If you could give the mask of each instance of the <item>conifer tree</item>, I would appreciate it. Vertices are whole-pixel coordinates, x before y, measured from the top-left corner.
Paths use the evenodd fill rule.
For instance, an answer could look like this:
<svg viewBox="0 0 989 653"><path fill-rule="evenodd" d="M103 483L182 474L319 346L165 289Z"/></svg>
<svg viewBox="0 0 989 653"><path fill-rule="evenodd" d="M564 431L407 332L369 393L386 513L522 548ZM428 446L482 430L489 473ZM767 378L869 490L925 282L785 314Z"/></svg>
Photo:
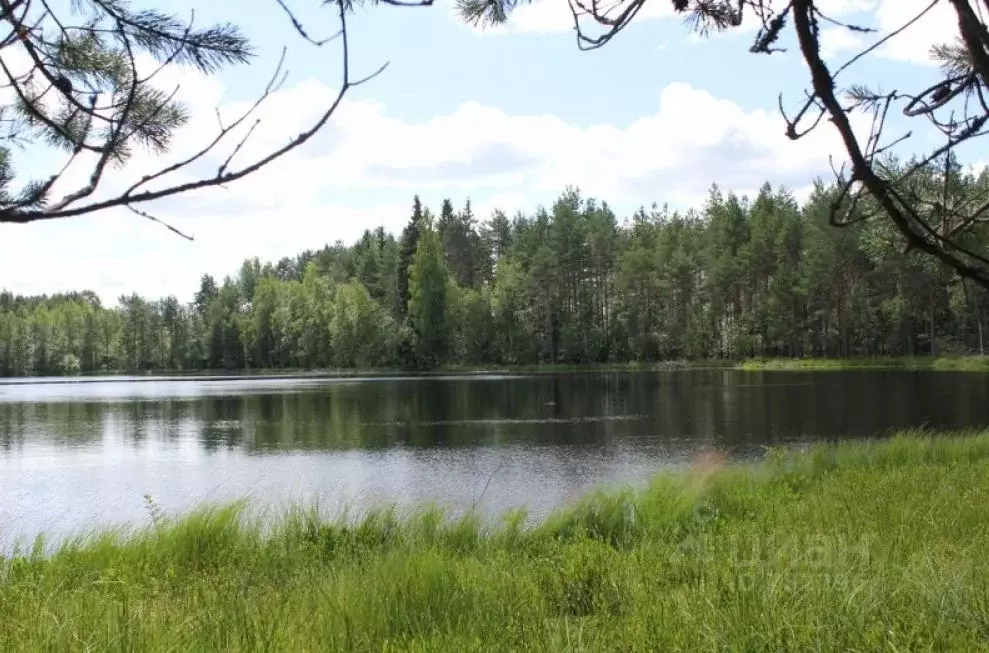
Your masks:
<svg viewBox="0 0 989 653"><path fill-rule="evenodd" d="M397 283L397 298L399 303L396 309L396 317L401 320L407 315L409 302L411 297L409 282L410 268L417 250L422 229L426 219L426 215L418 195L414 196L412 215L401 235L398 263L398 267L396 271Z"/></svg>

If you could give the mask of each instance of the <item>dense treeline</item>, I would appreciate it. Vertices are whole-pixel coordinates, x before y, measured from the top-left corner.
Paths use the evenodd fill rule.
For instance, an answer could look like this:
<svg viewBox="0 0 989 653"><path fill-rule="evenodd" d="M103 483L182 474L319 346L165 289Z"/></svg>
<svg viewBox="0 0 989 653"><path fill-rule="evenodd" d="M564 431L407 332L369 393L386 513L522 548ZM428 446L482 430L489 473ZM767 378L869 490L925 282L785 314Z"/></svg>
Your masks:
<svg viewBox="0 0 989 653"><path fill-rule="evenodd" d="M92 292L41 297L0 296L0 375L58 374L104 370L170 370L353 367L429 368L445 364L579 363L766 356L873 356L983 352L989 295L924 255L905 251L897 233L882 219L836 228L828 220L836 189L819 183L802 208L787 191L766 185L752 201L713 187L701 211L640 210L621 224L607 204L582 198L576 189L567 189L550 208L510 218L500 211L480 223L468 202L459 211L446 199L436 215L415 199L409 223L397 238L378 227L349 247L340 243L271 264L252 259L220 284L206 274L191 303L183 304L173 297L153 301L134 295L121 297L117 307L105 308ZM930 186L935 209L952 197L975 198L989 193L989 173L965 174L954 164L947 175L936 164L917 183Z"/></svg>

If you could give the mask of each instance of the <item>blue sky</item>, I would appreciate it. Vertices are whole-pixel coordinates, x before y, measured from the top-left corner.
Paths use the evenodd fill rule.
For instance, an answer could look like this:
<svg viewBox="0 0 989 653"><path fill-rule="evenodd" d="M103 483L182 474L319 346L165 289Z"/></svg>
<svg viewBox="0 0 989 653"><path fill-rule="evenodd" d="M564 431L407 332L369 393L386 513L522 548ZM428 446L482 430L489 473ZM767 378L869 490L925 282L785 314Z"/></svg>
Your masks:
<svg viewBox="0 0 989 653"><path fill-rule="evenodd" d="M636 23L602 50L581 53L576 47L565 0L542 0L519 11L508 28L482 33L457 21L448 0L429 8L371 7L350 18L352 72L359 77L390 61L385 73L349 94L331 126L301 150L231 187L165 200L144 208L196 236L191 244L122 209L43 225L0 226L0 285L24 294L90 288L112 303L122 292L190 299L201 274L231 275L246 256L273 259L340 239L350 241L379 224L395 232L406 222L415 192L433 208L446 196L460 206L468 196L482 219L495 208L531 210L549 202L569 183L613 205L621 217L652 202L699 207L711 183L750 194L765 181L788 186L801 197L818 175L828 174L828 156L843 153L829 125L797 145L786 140L775 100L781 89L794 107L808 80L796 51L769 56L748 54L755 27L699 41L668 9L669 0L651 0ZM262 123L237 160L244 161L286 141L316 116L333 96L340 79L340 52L332 43L319 50L299 40L274 0L210 3L170 0L167 8L184 16L194 6L197 24L229 20L241 26L259 50L254 62L205 79L187 70L165 70L158 78L163 89L175 83L195 118L175 140L174 157L216 132L215 110L226 116L264 87L283 45L289 45L287 82L261 111ZM855 80L905 90L923 88L936 79L936 70L926 59L928 46L953 25L945 6L855 69ZM884 30L894 29L923 3L917 0L820 0L829 15ZM287 0L316 37L335 31L334 13L316 0ZM164 162L143 154L107 179L107 193ZM834 27L824 35L826 55L839 64L860 38ZM31 152L23 158L32 170L57 165L57 160ZM920 133L909 147L920 151L931 135Z"/></svg>

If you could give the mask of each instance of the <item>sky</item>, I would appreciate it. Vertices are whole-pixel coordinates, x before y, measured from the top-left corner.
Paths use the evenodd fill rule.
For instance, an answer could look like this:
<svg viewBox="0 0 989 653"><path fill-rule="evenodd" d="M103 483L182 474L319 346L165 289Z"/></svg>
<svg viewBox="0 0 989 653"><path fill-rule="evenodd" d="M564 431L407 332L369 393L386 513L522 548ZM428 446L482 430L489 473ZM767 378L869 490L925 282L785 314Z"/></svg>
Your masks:
<svg viewBox="0 0 989 653"><path fill-rule="evenodd" d="M0 225L0 287L23 295L92 289L109 305L124 294L191 299L204 272L219 278L235 274L244 258L277 259L340 240L349 243L379 225L397 234L408 220L414 194L435 210L445 197L460 208L469 197L476 215L485 220L496 207L510 214L549 205L569 185L610 204L621 219L654 202L677 208L701 207L712 184L751 196L767 180L805 198L815 178L831 176L829 160L845 160L835 130L828 123L798 142L787 140L777 103L781 91L786 108L797 107L810 79L795 47L770 56L748 54L756 26L749 19L740 30L700 39L671 11L669 0L649 0L635 22L602 50L578 51L566 0L539 0L516 11L509 25L483 31L458 21L451 0L438 0L433 7L399 8L383 5L359 10L348 20L350 74L357 79L389 63L381 75L347 92L328 125L304 146L253 175L232 184L143 204L141 208L195 237L190 242L123 208L111 209L87 216L23 225ZM167 67L154 80L187 105L191 118L163 157L139 151L124 167L109 172L99 193L109 195L191 151L217 133L218 116L228 122L263 92L285 46L287 79L254 114L260 121L232 163L246 162L284 144L322 114L337 95L343 72L339 40L318 48L301 40L275 0L239 0L235 3L168 0L167 9L184 17L195 6L195 25L231 21L240 26L257 49L254 61L207 78L187 68ZM941 34L954 34L953 14L945 1L916 24L857 65L850 80L904 90L922 90L939 78L927 52ZM897 28L928 0L819 0L818 4L831 18L876 28L876 34L854 33L832 24L821 35L827 61L839 65L862 46ZM333 11L318 0L285 0L317 40L338 28ZM36 148L13 155L18 175L46 176L62 165L59 156ZM236 138L188 172L211 175L236 145ZM84 184L89 170L80 159L58 183L62 193ZM917 129L905 152L927 150L934 142L933 135ZM901 118L891 128L905 128Z"/></svg>

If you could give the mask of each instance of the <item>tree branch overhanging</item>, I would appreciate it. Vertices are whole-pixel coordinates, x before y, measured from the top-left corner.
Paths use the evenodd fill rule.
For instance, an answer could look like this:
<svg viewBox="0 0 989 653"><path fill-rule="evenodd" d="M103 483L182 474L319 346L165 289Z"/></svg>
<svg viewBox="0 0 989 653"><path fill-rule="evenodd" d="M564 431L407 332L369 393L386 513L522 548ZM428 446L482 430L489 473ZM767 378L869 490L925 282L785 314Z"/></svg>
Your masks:
<svg viewBox="0 0 989 653"><path fill-rule="evenodd" d="M175 100L178 88L165 93L151 85L156 75L169 64L187 64L209 75L226 65L246 62L255 55L240 30L229 24L195 28L193 17L186 21L152 10L133 11L126 0L74 0L73 11L61 15L44 0L0 0L0 31L6 26L10 33L0 41L0 86L12 92L14 103L0 109L0 175L0 223L26 223L79 216L121 206L136 214L163 224L184 237L189 237L138 206L152 201L245 178L307 142L327 125L347 92L384 72L387 62L367 76L355 79L349 67L348 17L356 3L352 0L329 0L323 4L333 8L338 29L330 38L314 39L284 0L275 0L298 36L316 48L337 40L341 59L342 81L335 96L310 125L285 144L239 165L235 160L258 125L257 111L284 83L285 48L267 85L247 110L226 125L220 120L216 134L191 154L126 184L124 191L95 200L97 190L105 186L107 169L125 163L139 146L163 155L168 150L173 133L189 120L184 107ZM25 182L15 191L14 146L62 149L69 156L50 176ZM147 188L153 182L162 182L209 157L219 161L214 173L156 188ZM85 183L56 197L52 193L71 167L80 165L83 152L91 157ZM149 75L138 71L139 54L149 55L157 62ZM379 1L400 6L429 6L432 0L413 2Z"/></svg>
<svg viewBox="0 0 989 653"><path fill-rule="evenodd" d="M828 122L836 127L850 164L835 171L840 190L830 218L833 225L851 225L884 216L907 242L907 248L921 251L965 277L989 289L989 251L980 250L971 231L987 229L986 207L958 200L929 203L936 179L958 174L957 152L989 131L989 30L985 20L989 13L989 2L974 0L930 0L906 17L902 24L881 34L875 26L845 21L823 13L816 0L617 0L606 5L597 0L568 0L580 50L601 48L626 28L647 2L671 3L671 8L701 34L732 29L751 20L759 27L749 51L768 55L785 49L784 37L794 38L813 82L793 117L787 117L781 93L779 103L788 138L798 141ZM881 90L847 79L867 56L873 55L920 22L939 6L952 8L957 16L958 32L943 35L942 43L934 47L930 54L941 66L940 78L918 93ZM511 11L529 0L457 0L461 18L477 25L505 23ZM859 38L875 36L832 69L821 54L822 25L852 32ZM921 126L941 135L943 142L902 165L892 159L894 151L922 132ZM857 135L851 116L859 114L872 121L867 137ZM890 119L895 109L912 122L903 130Z"/></svg>

